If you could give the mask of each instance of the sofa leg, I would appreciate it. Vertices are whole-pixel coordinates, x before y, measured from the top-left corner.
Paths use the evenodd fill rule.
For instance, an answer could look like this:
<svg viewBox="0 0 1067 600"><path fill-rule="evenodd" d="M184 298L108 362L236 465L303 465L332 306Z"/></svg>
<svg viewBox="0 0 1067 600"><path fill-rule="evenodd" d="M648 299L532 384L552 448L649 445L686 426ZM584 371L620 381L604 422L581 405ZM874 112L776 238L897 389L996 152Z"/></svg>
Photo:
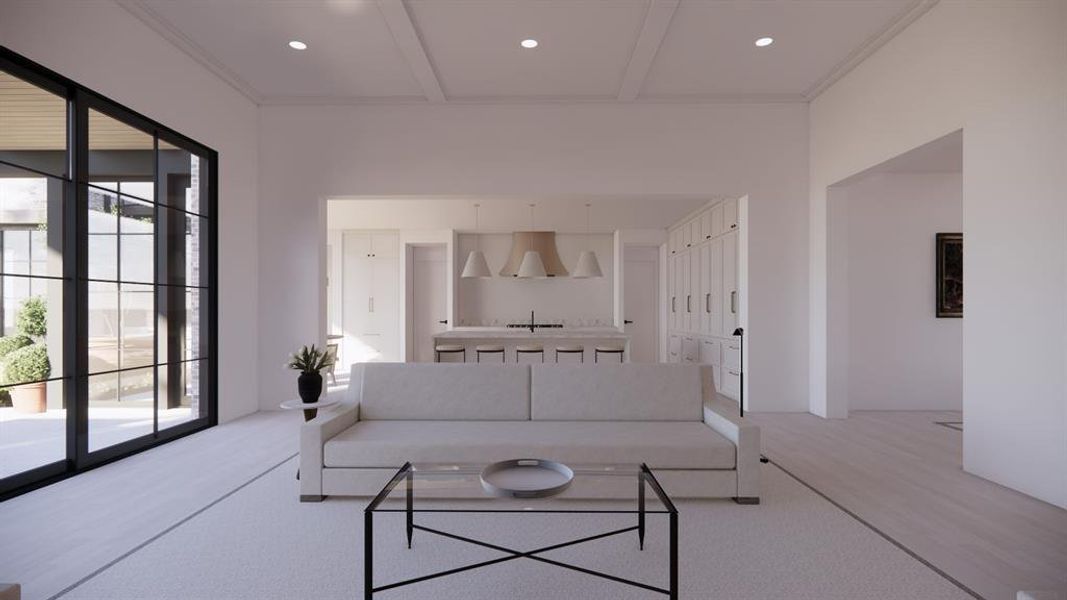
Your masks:
<svg viewBox="0 0 1067 600"><path fill-rule="evenodd" d="M300 495L300 502L305 503L314 503L321 502L327 497L324 495Z"/></svg>
<svg viewBox="0 0 1067 600"><path fill-rule="evenodd" d="M737 504L744 505L760 505L760 497L734 497L733 499Z"/></svg>

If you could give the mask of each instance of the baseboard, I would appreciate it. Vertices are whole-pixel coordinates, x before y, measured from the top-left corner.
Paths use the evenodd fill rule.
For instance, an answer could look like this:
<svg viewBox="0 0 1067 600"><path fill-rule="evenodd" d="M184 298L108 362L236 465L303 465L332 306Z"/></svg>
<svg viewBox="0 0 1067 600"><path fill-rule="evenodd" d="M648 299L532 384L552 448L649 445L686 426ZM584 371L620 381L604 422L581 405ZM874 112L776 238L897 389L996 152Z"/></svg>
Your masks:
<svg viewBox="0 0 1067 600"><path fill-rule="evenodd" d="M760 505L760 497L734 497L733 499L737 504L746 505Z"/></svg>
<svg viewBox="0 0 1067 600"><path fill-rule="evenodd" d="M307 503L313 503L322 502L326 496L322 495L300 495L300 502Z"/></svg>

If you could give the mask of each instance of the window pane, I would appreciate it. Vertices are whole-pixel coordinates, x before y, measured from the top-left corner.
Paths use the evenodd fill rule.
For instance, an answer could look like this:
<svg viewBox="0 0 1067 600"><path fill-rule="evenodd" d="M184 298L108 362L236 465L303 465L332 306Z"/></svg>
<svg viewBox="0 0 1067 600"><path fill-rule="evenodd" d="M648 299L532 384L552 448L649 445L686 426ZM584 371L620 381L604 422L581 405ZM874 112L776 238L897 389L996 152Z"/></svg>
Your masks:
<svg viewBox="0 0 1067 600"><path fill-rule="evenodd" d="M90 180L116 180L121 181L130 179L151 180L154 176L155 153L153 136L130 126L102 113L89 109L88 113L89 125L88 140L89 150L88 163Z"/></svg>
<svg viewBox="0 0 1067 600"><path fill-rule="evenodd" d="M35 386L9 387L0 393L0 479L55 462L66 459L66 410L63 404L64 394L64 381L58 380Z"/></svg>
<svg viewBox="0 0 1067 600"><path fill-rule="evenodd" d="M208 163L206 159L160 140L159 145L159 186L161 203L188 212L203 215L207 215L208 181Z"/></svg>
<svg viewBox="0 0 1067 600"><path fill-rule="evenodd" d="M88 187L88 278L115 281L118 277L118 244L119 198L118 194Z"/></svg>
<svg viewBox="0 0 1067 600"><path fill-rule="evenodd" d="M154 342L154 309L153 286L128 284L124 283L119 285L120 291L121 312L120 335L121 340L120 351L120 368L124 369L136 366L145 366L154 364L153 346Z"/></svg>
<svg viewBox="0 0 1067 600"><path fill-rule="evenodd" d="M161 255L165 258L161 267L160 282L174 285L193 286L204 286L208 280L208 255L206 251L207 246L208 222L205 218L169 209L161 209L159 215L161 222L160 231L166 233L164 244L160 249Z"/></svg>
<svg viewBox="0 0 1067 600"><path fill-rule="evenodd" d="M88 411L89 423L89 450L93 451L154 432L154 367L92 376L88 377L89 405Z"/></svg>
<svg viewBox="0 0 1067 600"><path fill-rule="evenodd" d="M0 165L0 249L3 255L0 265L4 273L53 276L63 276L63 234L62 227L64 196L67 183L59 179L35 175L26 171L14 169Z"/></svg>
<svg viewBox="0 0 1067 600"><path fill-rule="evenodd" d="M0 71L0 160L60 177L68 177L67 140L67 104L65 99L18 78L4 71Z"/></svg>
<svg viewBox="0 0 1067 600"><path fill-rule="evenodd" d="M119 357L118 344L120 327L118 283L88 282L88 360L89 372L99 372L119 369Z"/></svg>
<svg viewBox="0 0 1067 600"><path fill-rule="evenodd" d="M120 234L119 251L120 279L124 282L137 282L154 283L154 228L153 221L154 205L124 196L120 198L120 211L118 226Z"/></svg>
<svg viewBox="0 0 1067 600"><path fill-rule="evenodd" d="M47 379L62 376L62 319L63 311L62 298L64 284L62 280L4 276L0 278L0 285L2 289L3 337L0 341L0 386ZM27 355L30 351L26 347L32 343L39 355Z"/></svg>
<svg viewBox="0 0 1067 600"><path fill-rule="evenodd" d="M191 420L207 416L206 397L201 393L206 381L207 360L199 360L180 363L173 363L159 367L158 372L159 406L159 428L164 429Z"/></svg>
<svg viewBox="0 0 1067 600"><path fill-rule="evenodd" d="M159 325L160 329L158 363L207 358L206 347L208 324L207 320L206 293L199 289L170 286L159 286L158 290L159 314Z"/></svg>

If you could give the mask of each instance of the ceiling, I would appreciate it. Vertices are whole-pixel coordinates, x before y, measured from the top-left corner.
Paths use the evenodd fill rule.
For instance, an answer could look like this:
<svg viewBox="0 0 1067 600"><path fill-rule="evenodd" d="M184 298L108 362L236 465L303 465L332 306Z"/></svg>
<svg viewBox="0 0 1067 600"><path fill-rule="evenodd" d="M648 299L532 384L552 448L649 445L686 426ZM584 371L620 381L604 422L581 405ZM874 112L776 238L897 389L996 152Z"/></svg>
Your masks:
<svg viewBox="0 0 1067 600"><path fill-rule="evenodd" d="M269 2L256 0L117 0L125 8L258 104L410 103L798 101L809 100L926 11L937 0L278 0ZM540 47L526 51L518 43L525 38L537 38ZM776 38L772 46L757 49L754 39L764 36ZM289 49L289 40L306 41L308 50Z"/></svg>

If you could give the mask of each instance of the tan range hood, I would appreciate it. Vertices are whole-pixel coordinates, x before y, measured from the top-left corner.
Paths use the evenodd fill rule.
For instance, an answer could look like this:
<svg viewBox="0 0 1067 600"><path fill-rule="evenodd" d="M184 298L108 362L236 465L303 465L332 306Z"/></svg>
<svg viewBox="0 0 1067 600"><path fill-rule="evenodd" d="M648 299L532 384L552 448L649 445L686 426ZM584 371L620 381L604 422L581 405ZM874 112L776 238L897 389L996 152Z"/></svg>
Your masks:
<svg viewBox="0 0 1067 600"><path fill-rule="evenodd" d="M569 274L559 257L555 240L555 232L549 231L517 231L512 234L512 247L508 260L500 272L500 276L511 277L519 277L520 266L527 252L535 252L539 255L547 277L565 277Z"/></svg>

